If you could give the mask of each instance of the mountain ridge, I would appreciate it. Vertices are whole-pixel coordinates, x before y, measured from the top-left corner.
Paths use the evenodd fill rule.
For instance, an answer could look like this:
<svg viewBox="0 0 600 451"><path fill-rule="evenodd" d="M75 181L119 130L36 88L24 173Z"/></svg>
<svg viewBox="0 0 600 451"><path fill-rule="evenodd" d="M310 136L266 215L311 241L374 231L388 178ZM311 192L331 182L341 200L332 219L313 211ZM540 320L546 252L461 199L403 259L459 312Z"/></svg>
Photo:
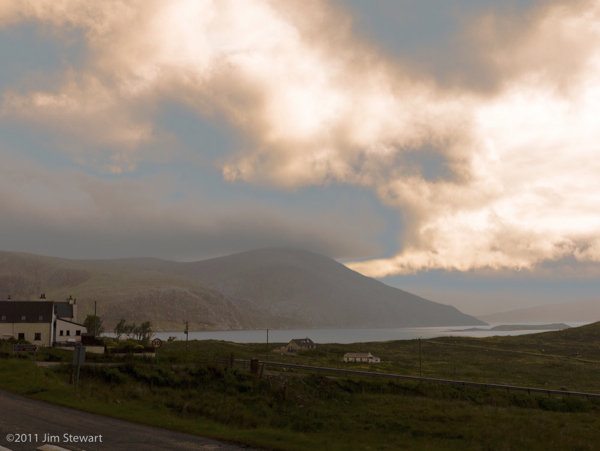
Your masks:
<svg viewBox="0 0 600 451"><path fill-rule="evenodd" d="M600 300L591 299L551 304L546 305L513 310L478 316L482 321L490 323L504 323L526 322L547 323L556 322L587 323L600 320Z"/></svg>
<svg viewBox="0 0 600 451"><path fill-rule="evenodd" d="M99 314L105 321L110 328L122 317L129 321L152 321L159 330L179 329L184 321L189 321L192 328L203 330L274 328L348 328L483 325L480 320L460 312L453 307L433 302L356 273L333 259L304 250L289 248L266 248L195 262L175 262L153 258L102 260L72 260L15 253L0 252L0 290L31 298L44 291L49 298L61 299L72 295L80 299L82 315L90 313L94 300L99 300Z"/></svg>

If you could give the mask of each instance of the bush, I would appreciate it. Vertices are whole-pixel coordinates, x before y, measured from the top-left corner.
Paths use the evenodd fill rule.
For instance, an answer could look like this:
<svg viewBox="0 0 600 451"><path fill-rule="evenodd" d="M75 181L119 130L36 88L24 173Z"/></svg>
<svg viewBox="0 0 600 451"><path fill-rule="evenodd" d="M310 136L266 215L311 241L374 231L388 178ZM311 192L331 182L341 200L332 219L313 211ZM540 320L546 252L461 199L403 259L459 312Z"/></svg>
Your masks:
<svg viewBox="0 0 600 451"><path fill-rule="evenodd" d="M116 368L107 368L103 370L103 372L104 380L109 383L114 384L120 384L124 382L125 378L123 374Z"/></svg>

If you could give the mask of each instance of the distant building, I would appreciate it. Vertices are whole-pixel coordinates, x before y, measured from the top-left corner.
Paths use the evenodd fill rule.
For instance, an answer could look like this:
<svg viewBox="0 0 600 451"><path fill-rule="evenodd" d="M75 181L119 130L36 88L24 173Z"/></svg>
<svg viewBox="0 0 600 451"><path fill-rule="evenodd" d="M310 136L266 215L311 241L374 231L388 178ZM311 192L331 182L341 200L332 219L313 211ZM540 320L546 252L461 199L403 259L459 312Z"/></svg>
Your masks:
<svg viewBox="0 0 600 451"><path fill-rule="evenodd" d="M286 348L287 353L296 353L299 351L306 350L315 349L315 344L312 340L307 337L303 339L294 339L289 342Z"/></svg>
<svg viewBox="0 0 600 451"><path fill-rule="evenodd" d="M0 338L5 339L13 338L20 340L25 340L33 344L50 347L55 344L80 342L82 334L87 332L86 327L76 322L77 316L77 307L76 300L71 297L65 302L48 301L43 293L37 301L13 301L9 296L7 301L0 301Z"/></svg>
<svg viewBox="0 0 600 451"><path fill-rule="evenodd" d="M346 353L343 357L344 362L355 362L376 363L380 363L380 357L375 357L370 353Z"/></svg>

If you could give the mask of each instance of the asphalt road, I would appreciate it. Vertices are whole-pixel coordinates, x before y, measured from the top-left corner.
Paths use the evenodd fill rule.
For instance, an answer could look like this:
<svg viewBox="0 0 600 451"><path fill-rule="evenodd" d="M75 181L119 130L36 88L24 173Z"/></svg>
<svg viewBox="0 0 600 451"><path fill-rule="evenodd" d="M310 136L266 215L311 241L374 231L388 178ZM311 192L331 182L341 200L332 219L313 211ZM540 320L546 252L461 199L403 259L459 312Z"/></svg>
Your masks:
<svg viewBox="0 0 600 451"><path fill-rule="evenodd" d="M0 451L58 450L87 451L105 450L116 451L165 451L169 450L178 451L200 450L223 451L256 450L192 435L180 433L109 418L25 398L0 390ZM77 443L73 442L77 437L91 437L96 443ZM52 442L42 441L48 436L53 437ZM26 441L26 443L17 443L17 437Z"/></svg>

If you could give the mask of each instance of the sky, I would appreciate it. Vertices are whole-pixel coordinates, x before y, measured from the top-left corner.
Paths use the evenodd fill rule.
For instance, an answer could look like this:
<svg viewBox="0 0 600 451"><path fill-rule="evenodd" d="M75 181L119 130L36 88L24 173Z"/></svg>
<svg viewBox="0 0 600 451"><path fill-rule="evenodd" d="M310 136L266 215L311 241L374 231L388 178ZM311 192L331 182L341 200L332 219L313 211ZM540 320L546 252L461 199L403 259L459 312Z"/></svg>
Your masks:
<svg viewBox="0 0 600 451"><path fill-rule="evenodd" d="M362 274L476 315L557 302L597 298L600 276L600 5L597 1L509 0L172 0L168 1L2 0L0 10L0 249L70 258L155 257L180 261L199 260L262 247L289 246L308 249L335 258Z"/></svg>

